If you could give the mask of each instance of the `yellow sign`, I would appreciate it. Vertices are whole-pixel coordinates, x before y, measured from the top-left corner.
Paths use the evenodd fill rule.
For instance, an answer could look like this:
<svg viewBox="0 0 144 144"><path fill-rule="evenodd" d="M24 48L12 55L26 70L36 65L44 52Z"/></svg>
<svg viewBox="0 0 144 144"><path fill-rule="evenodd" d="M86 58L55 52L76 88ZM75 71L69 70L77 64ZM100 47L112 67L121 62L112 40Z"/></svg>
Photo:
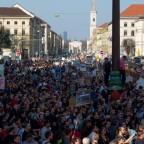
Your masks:
<svg viewBox="0 0 144 144"><path fill-rule="evenodd" d="M138 48L137 55L140 56L140 50Z"/></svg>

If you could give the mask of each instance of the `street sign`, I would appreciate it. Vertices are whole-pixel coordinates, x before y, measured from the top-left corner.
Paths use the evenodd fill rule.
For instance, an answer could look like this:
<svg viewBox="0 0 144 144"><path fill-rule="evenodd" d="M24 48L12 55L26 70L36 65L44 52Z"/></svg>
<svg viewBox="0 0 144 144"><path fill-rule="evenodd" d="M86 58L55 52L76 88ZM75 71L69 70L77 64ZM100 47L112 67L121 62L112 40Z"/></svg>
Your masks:
<svg viewBox="0 0 144 144"><path fill-rule="evenodd" d="M16 51L17 55L20 55L20 50L18 50Z"/></svg>
<svg viewBox="0 0 144 144"><path fill-rule="evenodd" d="M103 54L103 51L101 49L100 54Z"/></svg>

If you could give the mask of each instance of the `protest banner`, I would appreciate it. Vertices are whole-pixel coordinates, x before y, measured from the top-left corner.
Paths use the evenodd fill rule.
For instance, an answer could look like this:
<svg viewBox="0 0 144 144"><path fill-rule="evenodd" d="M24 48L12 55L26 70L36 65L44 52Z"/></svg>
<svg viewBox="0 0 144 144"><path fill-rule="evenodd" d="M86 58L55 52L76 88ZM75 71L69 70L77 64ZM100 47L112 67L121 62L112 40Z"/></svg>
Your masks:
<svg viewBox="0 0 144 144"><path fill-rule="evenodd" d="M80 90L76 92L76 106L79 106L89 104L91 100L90 93L90 91L86 89L82 89L84 90Z"/></svg>
<svg viewBox="0 0 144 144"><path fill-rule="evenodd" d="M0 64L0 77L3 77L4 75L4 64Z"/></svg>
<svg viewBox="0 0 144 144"><path fill-rule="evenodd" d="M1 90L5 89L5 77L0 77L0 89L3 89Z"/></svg>

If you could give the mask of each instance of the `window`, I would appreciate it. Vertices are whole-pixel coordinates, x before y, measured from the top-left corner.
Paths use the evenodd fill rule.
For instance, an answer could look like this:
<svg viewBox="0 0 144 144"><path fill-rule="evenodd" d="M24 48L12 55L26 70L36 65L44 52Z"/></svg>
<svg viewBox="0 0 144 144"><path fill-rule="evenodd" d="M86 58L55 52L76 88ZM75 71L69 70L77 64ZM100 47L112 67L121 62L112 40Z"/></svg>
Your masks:
<svg viewBox="0 0 144 144"><path fill-rule="evenodd" d="M93 22L95 22L95 18L93 18Z"/></svg>
<svg viewBox="0 0 144 144"><path fill-rule="evenodd" d="M14 21L14 24L17 25L19 23L16 21Z"/></svg>
<svg viewBox="0 0 144 144"><path fill-rule="evenodd" d="M133 21L131 24L131 27L134 27L135 26Z"/></svg>
<svg viewBox="0 0 144 144"><path fill-rule="evenodd" d="M131 31L131 36L134 36L134 31Z"/></svg>
<svg viewBox="0 0 144 144"><path fill-rule="evenodd" d="M22 35L25 35L25 29L22 29Z"/></svg>
<svg viewBox="0 0 144 144"><path fill-rule="evenodd" d="M127 22L124 22L124 27L127 27Z"/></svg>
<svg viewBox="0 0 144 144"><path fill-rule="evenodd" d="M22 21L22 25L25 25L25 21Z"/></svg>
<svg viewBox="0 0 144 144"><path fill-rule="evenodd" d="M127 36L127 31L125 29L124 34L124 36Z"/></svg>
<svg viewBox="0 0 144 144"><path fill-rule="evenodd" d="M8 26L10 23L10 21L7 21Z"/></svg>
<svg viewBox="0 0 144 144"><path fill-rule="evenodd" d="M16 30L14 30L14 35L17 35L18 33L18 31Z"/></svg>

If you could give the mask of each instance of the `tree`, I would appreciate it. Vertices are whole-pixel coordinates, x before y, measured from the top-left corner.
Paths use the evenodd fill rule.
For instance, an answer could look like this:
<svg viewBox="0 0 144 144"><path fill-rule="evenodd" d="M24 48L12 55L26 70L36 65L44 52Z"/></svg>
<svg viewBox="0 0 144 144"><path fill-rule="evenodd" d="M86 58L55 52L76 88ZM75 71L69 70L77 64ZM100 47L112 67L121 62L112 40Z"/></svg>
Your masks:
<svg viewBox="0 0 144 144"><path fill-rule="evenodd" d="M2 48L11 48L12 46L12 35L10 35L10 33L5 29L3 28L5 27L1 27L0 30L0 54L2 54Z"/></svg>
<svg viewBox="0 0 144 144"><path fill-rule="evenodd" d="M82 51L87 51L87 40L81 40L82 44Z"/></svg>
<svg viewBox="0 0 144 144"><path fill-rule="evenodd" d="M124 49L124 50L129 57L130 54L134 55L135 51L135 41L132 39L124 39L122 42L122 46Z"/></svg>

